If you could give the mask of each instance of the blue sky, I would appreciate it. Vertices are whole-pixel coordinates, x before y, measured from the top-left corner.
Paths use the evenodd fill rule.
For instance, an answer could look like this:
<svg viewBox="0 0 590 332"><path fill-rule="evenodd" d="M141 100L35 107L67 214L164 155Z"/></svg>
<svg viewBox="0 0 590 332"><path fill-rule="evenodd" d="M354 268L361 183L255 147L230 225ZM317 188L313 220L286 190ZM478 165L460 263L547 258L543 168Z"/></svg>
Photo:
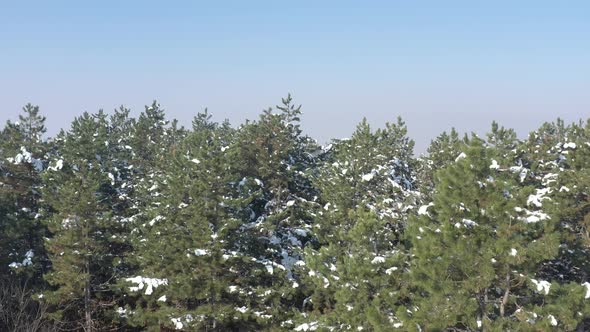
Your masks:
<svg viewBox="0 0 590 332"><path fill-rule="evenodd" d="M305 131L321 141L349 135L364 115L377 127L402 115L421 152L432 137L453 126L462 131L473 130L484 133L493 119L518 130L521 135L558 116L570 121L590 116L590 1L397 1L167 1L19 1L1 1L0 6L0 97L3 103L0 121L15 119L23 105L28 102L40 105L47 117L51 135L83 111L110 110L123 103L137 111L154 99L158 99L171 116L188 125L196 112L207 106L218 121L228 117L234 125L248 118L255 118L262 109L274 104L289 92L303 105Z"/></svg>

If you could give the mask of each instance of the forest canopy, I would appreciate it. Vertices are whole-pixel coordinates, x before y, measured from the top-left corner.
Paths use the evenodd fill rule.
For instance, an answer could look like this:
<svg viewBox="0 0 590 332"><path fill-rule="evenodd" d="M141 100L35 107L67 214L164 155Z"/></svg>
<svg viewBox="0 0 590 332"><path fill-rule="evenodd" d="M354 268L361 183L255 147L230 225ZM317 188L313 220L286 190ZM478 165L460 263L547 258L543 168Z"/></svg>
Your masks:
<svg viewBox="0 0 590 332"><path fill-rule="evenodd" d="M334 139L324 147L301 131L301 108L288 95L278 106L264 110L257 119L233 126L227 121L215 123L207 111L196 114L189 129L170 119L156 101L134 118L125 106L110 112L83 113L53 138L45 138L45 119L38 106L26 104L17 122L7 121L0 134L0 331L421 331L590 330L590 119L568 124L559 119L544 124L521 140L513 130L493 122L487 135L459 134L454 128L433 138L426 154L416 156L405 122L398 117L376 129L363 119L348 139Z"/></svg>

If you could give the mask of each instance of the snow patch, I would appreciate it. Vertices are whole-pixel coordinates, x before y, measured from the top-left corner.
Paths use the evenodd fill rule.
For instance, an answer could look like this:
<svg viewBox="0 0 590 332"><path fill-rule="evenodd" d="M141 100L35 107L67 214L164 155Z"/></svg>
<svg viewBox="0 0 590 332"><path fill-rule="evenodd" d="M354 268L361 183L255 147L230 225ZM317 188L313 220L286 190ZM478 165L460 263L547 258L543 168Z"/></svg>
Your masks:
<svg viewBox="0 0 590 332"><path fill-rule="evenodd" d="M525 168L523 168L519 174L519 177L520 183L523 183L526 178L527 174L528 174L528 170Z"/></svg>
<svg viewBox="0 0 590 332"><path fill-rule="evenodd" d="M39 159L37 159L33 157L31 152L27 151L25 147L20 147L21 152L17 154L14 158L8 158L8 160L14 164L19 165L17 164L26 163L31 164L35 170L40 173L43 169L43 162Z"/></svg>
<svg viewBox="0 0 590 332"><path fill-rule="evenodd" d="M118 309L116 311L119 316L120 317L124 318L127 317L127 311L126 309L122 307L118 307Z"/></svg>
<svg viewBox="0 0 590 332"><path fill-rule="evenodd" d="M544 220L550 219L550 217L546 214L540 211L532 211L534 212L529 212L529 214L525 219L526 222L529 223L535 223Z"/></svg>
<svg viewBox="0 0 590 332"><path fill-rule="evenodd" d="M296 327L295 327L294 331L304 331L302 332L309 331L313 331L317 330L318 326L318 323L316 322L312 322L310 323L304 323Z"/></svg>
<svg viewBox="0 0 590 332"><path fill-rule="evenodd" d="M576 143L572 142L567 142L569 143L565 143L563 146L564 149L576 149L577 146Z"/></svg>
<svg viewBox="0 0 590 332"><path fill-rule="evenodd" d="M153 289L158 287L162 285L168 285L168 279L149 278L140 276L130 278L126 278L126 282L127 281L138 285L136 286L129 287L129 290L133 292L141 290L147 285L145 295L150 295L153 293Z"/></svg>
<svg viewBox="0 0 590 332"><path fill-rule="evenodd" d="M365 174L360 178L364 181L371 181L374 177L375 175L376 174L372 172L370 173Z"/></svg>
<svg viewBox="0 0 590 332"><path fill-rule="evenodd" d="M376 264L383 263L385 262L385 258L382 256L376 256L376 258L375 256L371 262L372 264Z"/></svg>
<svg viewBox="0 0 590 332"><path fill-rule="evenodd" d="M13 262L8 265L11 268L17 269L21 267L28 266L32 265L32 258L34 257L34 253L32 249L30 249L25 253L25 257L22 262Z"/></svg>
<svg viewBox="0 0 590 332"><path fill-rule="evenodd" d="M209 251L204 249L195 249L194 252L195 256L201 256L208 255L209 253Z"/></svg>
<svg viewBox="0 0 590 332"><path fill-rule="evenodd" d="M468 219L463 219L462 222L466 227L473 227L478 225L475 221Z"/></svg>
<svg viewBox="0 0 590 332"><path fill-rule="evenodd" d="M52 166L48 167L48 170L57 171L62 169L64 164L64 161L61 159L59 159L54 166Z"/></svg>
<svg viewBox="0 0 590 332"><path fill-rule="evenodd" d="M492 162L490 166L489 167L490 169L494 169L496 170L500 168L500 167L497 161L496 160L492 160Z"/></svg>
<svg viewBox="0 0 590 332"><path fill-rule="evenodd" d="M179 330L183 328L184 325L183 324L181 321L181 318L171 318L171 320L175 327L175 329Z"/></svg>
<svg viewBox="0 0 590 332"><path fill-rule="evenodd" d="M533 205L537 207L542 207L542 201L545 200L550 200L550 198L544 196L551 192L551 188L544 188L542 189L538 189L536 190L536 194L532 195L529 196L527 200L527 205L531 206L532 205Z"/></svg>
<svg viewBox="0 0 590 332"><path fill-rule="evenodd" d="M581 285L586 287L586 291L585 298L586 299L590 298L590 284L589 282L585 282Z"/></svg>
<svg viewBox="0 0 590 332"><path fill-rule="evenodd" d="M418 215L429 215L427 210L428 210L429 207L434 206L434 204L435 203L431 202L427 205L422 205L418 210Z"/></svg>
<svg viewBox="0 0 590 332"><path fill-rule="evenodd" d="M536 286L536 290L539 292L543 291L545 294L546 295L548 294L551 286L551 283L547 281L543 280L536 281L538 280L535 279L531 279L531 282L535 284Z"/></svg>
<svg viewBox="0 0 590 332"><path fill-rule="evenodd" d="M108 173L107 175L111 183L111 185L113 185L114 187L115 183L115 178L113 174L112 173Z"/></svg>
<svg viewBox="0 0 590 332"><path fill-rule="evenodd" d="M164 219L164 217L160 215L158 215L149 222L149 225L152 226L157 222Z"/></svg>
<svg viewBox="0 0 590 332"><path fill-rule="evenodd" d="M270 264L266 264L265 267L268 273L272 275L274 272L273 266Z"/></svg>

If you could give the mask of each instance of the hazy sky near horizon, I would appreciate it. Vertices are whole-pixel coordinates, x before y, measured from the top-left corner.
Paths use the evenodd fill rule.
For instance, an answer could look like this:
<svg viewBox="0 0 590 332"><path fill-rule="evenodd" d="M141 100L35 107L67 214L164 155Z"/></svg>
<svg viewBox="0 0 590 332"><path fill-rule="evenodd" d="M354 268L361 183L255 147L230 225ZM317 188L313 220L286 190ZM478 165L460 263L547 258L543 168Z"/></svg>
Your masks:
<svg viewBox="0 0 590 332"><path fill-rule="evenodd" d="M402 115L421 153L433 137L454 126L460 131L485 132L494 119L524 135L544 122L562 118L569 122L590 117L590 1L320 1L56 1L0 1L0 122L16 119L23 105L28 102L39 105L46 116L50 136L84 111L111 110L122 104L132 108L136 114L156 98L169 114L187 126L195 114L207 107L217 121L227 118L234 124L257 117L261 110L276 104L289 92L303 106L303 131L321 141L349 136L363 116L376 128Z"/></svg>

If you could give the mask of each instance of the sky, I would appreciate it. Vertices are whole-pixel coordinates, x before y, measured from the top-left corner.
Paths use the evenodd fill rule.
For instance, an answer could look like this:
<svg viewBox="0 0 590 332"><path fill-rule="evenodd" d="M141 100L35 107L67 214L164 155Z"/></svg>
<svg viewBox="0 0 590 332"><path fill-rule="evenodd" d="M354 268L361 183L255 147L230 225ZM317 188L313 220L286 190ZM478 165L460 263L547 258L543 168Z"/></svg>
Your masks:
<svg viewBox="0 0 590 332"><path fill-rule="evenodd" d="M47 119L48 134L53 135L84 111L112 110L123 104L137 113L157 99L169 116L188 126L194 115L207 107L218 122L227 118L234 126L247 119L256 119L261 111L280 102L290 92L296 103L302 104L304 132L323 143L333 138L348 137L364 116L376 128L401 116L405 121L419 153L424 151L432 138L454 126L461 132L485 133L493 119L515 130L523 137L546 121L562 118L569 122L590 118L590 1L584 1L304 1L44 1L0 1L0 123L17 118L23 105L29 102L40 106Z"/></svg>

